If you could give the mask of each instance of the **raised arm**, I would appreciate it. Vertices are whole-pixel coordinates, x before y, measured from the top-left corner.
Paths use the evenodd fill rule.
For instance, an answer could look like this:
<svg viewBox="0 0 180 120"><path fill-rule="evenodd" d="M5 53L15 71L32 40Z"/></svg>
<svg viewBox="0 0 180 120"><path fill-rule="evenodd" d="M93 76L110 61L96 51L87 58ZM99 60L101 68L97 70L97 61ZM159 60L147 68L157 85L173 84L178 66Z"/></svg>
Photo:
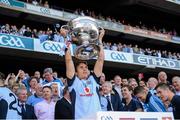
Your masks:
<svg viewBox="0 0 180 120"><path fill-rule="evenodd" d="M102 39L105 33L104 29L103 29L101 30L100 31L99 40L99 44L100 50L97 60L94 67L94 72L97 77L100 77L102 73L104 61L104 51L102 41Z"/></svg>
<svg viewBox="0 0 180 120"><path fill-rule="evenodd" d="M67 78L72 79L75 73L75 69L71 54L70 49L71 48L66 48L65 53L65 58L66 70L66 74Z"/></svg>
<svg viewBox="0 0 180 120"><path fill-rule="evenodd" d="M10 78L11 74L10 72L4 82L4 85L7 86L9 85L8 82Z"/></svg>
<svg viewBox="0 0 180 120"><path fill-rule="evenodd" d="M68 31L62 28L61 28L60 32L63 37L64 37L65 41L65 43L67 46L65 50L65 58L66 70L66 74L67 78L72 79L75 73L75 69L71 54L70 47L71 46L67 44L69 44L67 40L66 42L67 31L68 33Z"/></svg>

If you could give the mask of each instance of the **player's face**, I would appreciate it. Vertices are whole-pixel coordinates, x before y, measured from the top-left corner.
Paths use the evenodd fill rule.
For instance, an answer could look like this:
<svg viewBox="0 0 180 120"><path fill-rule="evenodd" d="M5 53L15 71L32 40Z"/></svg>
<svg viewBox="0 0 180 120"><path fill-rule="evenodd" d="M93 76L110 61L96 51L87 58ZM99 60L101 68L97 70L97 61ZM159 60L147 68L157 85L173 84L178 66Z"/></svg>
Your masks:
<svg viewBox="0 0 180 120"><path fill-rule="evenodd" d="M144 91L139 93L135 96L140 100L140 101L145 102L146 98L146 93Z"/></svg>
<svg viewBox="0 0 180 120"><path fill-rule="evenodd" d="M86 64L82 63L80 63L77 67L77 74L80 79L87 79L87 78L89 74L88 66Z"/></svg>
<svg viewBox="0 0 180 120"><path fill-rule="evenodd" d="M127 87L123 87L122 90L122 94L123 98L127 99L127 98L131 97L131 91L129 91Z"/></svg>
<svg viewBox="0 0 180 120"><path fill-rule="evenodd" d="M168 99L167 90L161 89L162 88L157 88L156 92L157 90L157 96L160 97L161 100L163 101L167 101Z"/></svg>

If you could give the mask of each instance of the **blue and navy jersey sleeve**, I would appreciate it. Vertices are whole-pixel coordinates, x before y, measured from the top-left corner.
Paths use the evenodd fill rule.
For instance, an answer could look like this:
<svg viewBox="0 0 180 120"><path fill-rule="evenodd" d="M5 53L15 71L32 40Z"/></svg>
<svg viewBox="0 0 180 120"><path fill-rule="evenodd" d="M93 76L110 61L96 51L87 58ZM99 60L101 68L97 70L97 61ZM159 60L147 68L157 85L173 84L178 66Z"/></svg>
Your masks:
<svg viewBox="0 0 180 120"><path fill-rule="evenodd" d="M74 75L72 79L67 78L67 83L69 87L72 86L72 85L74 81L76 76Z"/></svg>
<svg viewBox="0 0 180 120"><path fill-rule="evenodd" d="M149 102L149 107L151 107L151 109L155 112L166 112L165 106L164 105L160 99L156 96L152 95Z"/></svg>
<svg viewBox="0 0 180 120"><path fill-rule="evenodd" d="M94 72L91 72L91 74L94 78L97 84L100 84L100 77L97 77Z"/></svg>

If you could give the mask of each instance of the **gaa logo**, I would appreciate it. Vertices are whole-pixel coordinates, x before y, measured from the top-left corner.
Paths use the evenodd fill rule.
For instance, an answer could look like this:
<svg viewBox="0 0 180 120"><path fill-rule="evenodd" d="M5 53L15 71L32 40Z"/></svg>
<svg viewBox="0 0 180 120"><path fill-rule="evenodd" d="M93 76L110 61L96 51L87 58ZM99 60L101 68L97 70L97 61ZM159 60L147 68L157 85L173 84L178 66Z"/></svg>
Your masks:
<svg viewBox="0 0 180 120"><path fill-rule="evenodd" d="M101 116L101 120L112 120L114 119L110 116Z"/></svg>
<svg viewBox="0 0 180 120"><path fill-rule="evenodd" d="M111 54L111 58L114 60L124 61L128 61L127 60L125 55L120 53L112 52Z"/></svg>
<svg viewBox="0 0 180 120"><path fill-rule="evenodd" d="M7 0L0 0L1 3L6 5L9 6L11 5L9 1Z"/></svg>
<svg viewBox="0 0 180 120"><path fill-rule="evenodd" d="M50 10L46 8L41 7L40 10L42 13L46 14L50 14Z"/></svg>
<svg viewBox="0 0 180 120"><path fill-rule="evenodd" d="M43 43L43 49L45 49L47 51L60 52L61 52L63 48L62 48L60 44L54 44L56 43L46 41L46 42Z"/></svg>
<svg viewBox="0 0 180 120"><path fill-rule="evenodd" d="M3 35L1 35L0 38L0 45L7 46L16 47L21 48L25 48L25 46L21 40L20 38L11 36Z"/></svg>

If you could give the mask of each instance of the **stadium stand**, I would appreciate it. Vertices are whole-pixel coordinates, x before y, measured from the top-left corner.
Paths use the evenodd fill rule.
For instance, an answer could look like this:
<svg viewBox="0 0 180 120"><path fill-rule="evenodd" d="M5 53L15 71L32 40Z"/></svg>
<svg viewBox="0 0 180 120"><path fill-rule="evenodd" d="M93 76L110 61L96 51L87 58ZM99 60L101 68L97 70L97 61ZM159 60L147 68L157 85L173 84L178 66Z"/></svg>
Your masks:
<svg viewBox="0 0 180 120"><path fill-rule="evenodd" d="M177 4L165 2L157 9L147 6L152 6L151 0L147 5L140 2L141 0L114 1L111 4L115 8L109 7L110 1L104 3L104 7L107 6L107 11L102 8L98 9L100 5L97 2L96 6L89 8L96 1L92 1L85 5L79 0L77 2L77 6L70 7L69 3L62 1L24 0L20 1L12 0L0 0L0 50L1 60L0 64L1 68L0 79L0 104L4 107L0 109L0 119L61 119L76 119L88 117L96 117L89 114L99 111L124 111L163 112L173 112L174 119L180 119L179 107L180 101L180 73L179 75L180 67L180 36L180 25L178 21L180 14ZM75 44L67 48L63 35L63 31L59 28L71 19L78 16L90 16L95 18L100 25L105 28L105 37L102 31L100 41L104 49L97 59L87 61L88 65L84 62L80 62L76 68L76 74L72 61L77 60L68 51L73 51ZM176 8L177 12L175 13L171 9L163 11L166 4ZM153 13L155 17L152 18L147 16ZM142 13L141 10L148 13L146 14ZM62 111L61 115L56 111ZM84 70L83 74L79 71ZM100 83L97 81L100 79ZM157 2L159 4L162 2Z"/></svg>

